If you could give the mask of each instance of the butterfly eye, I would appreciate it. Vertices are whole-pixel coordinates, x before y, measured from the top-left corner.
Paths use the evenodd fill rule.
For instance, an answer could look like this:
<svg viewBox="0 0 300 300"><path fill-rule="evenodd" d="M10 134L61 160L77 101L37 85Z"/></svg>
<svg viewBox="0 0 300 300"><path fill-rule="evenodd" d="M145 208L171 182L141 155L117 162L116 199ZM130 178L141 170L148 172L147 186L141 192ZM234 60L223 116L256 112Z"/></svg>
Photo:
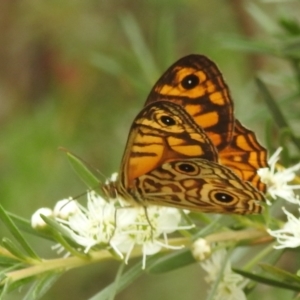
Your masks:
<svg viewBox="0 0 300 300"><path fill-rule="evenodd" d="M164 125L168 126L172 126L176 124L176 121L172 118L169 116L162 116L161 115L160 120Z"/></svg>
<svg viewBox="0 0 300 300"><path fill-rule="evenodd" d="M181 83L182 87L187 90L193 89L195 87L199 84L199 80L198 76L197 76L194 74L190 74L183 78L182 82Z"/></svg>
<svg viewBox="0 0 300 300"><path fill-rule="evenodd" d="M233 196L226 193L220 192L218 192L214 194L215 199L220 202L227 203L233 202L231 201L235 199L234 198Z"/></svg>

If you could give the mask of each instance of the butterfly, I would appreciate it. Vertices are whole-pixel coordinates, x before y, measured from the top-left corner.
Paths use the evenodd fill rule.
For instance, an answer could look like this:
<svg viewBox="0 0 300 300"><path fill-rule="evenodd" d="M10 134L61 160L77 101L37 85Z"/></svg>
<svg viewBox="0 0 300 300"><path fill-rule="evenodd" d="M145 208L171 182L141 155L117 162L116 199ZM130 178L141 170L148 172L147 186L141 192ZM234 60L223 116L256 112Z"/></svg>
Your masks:
<svg viewBox="0 0 300 300"><path fill-rule="evenodd" d="M267 151L258 142L254 133L243 126L233 115L233 103L227 86L219 69L213 62L203 55L190 55L182 58L173 64L161 77L154 86L147 99L144 107L134 120L130 130L122 161L118 179L104 186L104 190L108 193L121 196L125 199L135 204L146 206L150 204L169 206L203 212L248 214L261 212L262 208L259 202L265 200L263 193L266 188L256 173L258 168L267 167Z"/></svg>

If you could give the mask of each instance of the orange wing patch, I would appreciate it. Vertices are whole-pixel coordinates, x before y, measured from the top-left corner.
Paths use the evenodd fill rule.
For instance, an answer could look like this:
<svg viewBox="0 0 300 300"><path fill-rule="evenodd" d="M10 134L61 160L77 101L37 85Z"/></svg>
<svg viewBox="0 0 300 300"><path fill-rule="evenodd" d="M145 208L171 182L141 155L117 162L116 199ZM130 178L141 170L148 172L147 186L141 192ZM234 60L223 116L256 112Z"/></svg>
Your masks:
<svg viewBox="0 0 300 300"><path fill-rule="evenodd" d="M162 101L168 101L182 105L193 118L197 124L203 128L208 136L219 151L227 146L231 142L233 131L233 125L234 121L233 114L233 103L227 86L221 73L215 63L210 60L206 57L201 55L189 55L179 60L168 69L157 82L147 98L146 105L153 102Z"/></svg>
<svg viewBox="0 0 300 300"><path fill-rule="evenodd" d="M203 158L217 162L218 158L217 150L205 133L193 120L189 114L180 106L171 102L160 101L146 106L138 115L134 121L131 128L122 162L120 174L122 174L124 186L130 186L133 180L138 177L155 169L162 164L176 159L191 158Z"/></svg>
<svg viewBox="0 0 300 300"><path fill-rule="evenodd" d="M249 130L243 126L240 122L236 120L234 134L233 139L230 145L219 153L220 162L224 165L230 168L241 178L245 181L249 181L250 182L261 191L265 192L266 188L265 184L262 183L257 173L257 169L266 167L268 166L267 159L267 150L259 144L253 131Z"/></svg>

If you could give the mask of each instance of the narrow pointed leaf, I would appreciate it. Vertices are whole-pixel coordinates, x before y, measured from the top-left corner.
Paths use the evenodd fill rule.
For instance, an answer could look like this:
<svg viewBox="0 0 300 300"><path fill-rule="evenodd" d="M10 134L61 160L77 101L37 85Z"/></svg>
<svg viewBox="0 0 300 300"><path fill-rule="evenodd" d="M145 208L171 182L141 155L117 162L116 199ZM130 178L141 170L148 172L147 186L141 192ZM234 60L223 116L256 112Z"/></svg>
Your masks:
<svg viewBox="0 0 300 300"><path fill-rule="evenodd" d="M91 189L94 190L98 190L97 187L99 187L100 183L100 182L94 175L81 160L69 152L67 153L68 159L69 161L74 170L85 184Z"/></svg>
<svg viewBox="0 0 300 300"><path fill-rule="evenodd" d="M41 214L41 218L44 220L47 225L51 227L52 230L56 232L61 234L66 237L71 238L70 232L68 231L63 227L55 220L46 216Z"/></svg>
<svg viewBox="0 0 300 300"><path fill-rule="evenodd" d="M49 240L53 240L46 232L38 231L32 228L32 227L29 221L25 219L8 212L7 213L16 226L23 231L39 237L45 238Z"/></svg>
<svg viewBox="0 0 300 300"><path fill-rule="evenodd" d="M88 300L107 300L114 293L116 288L118 293L124 289L132 283L140 276L143 274L142 266L142 262L143 261L139 262L122 275L120 279L118 280L118 284L117 289L114 282L109 285L97 294L95 295L91 298ZM147 266L150 267L155 260L155 257L151 257L147 259Z"/></svg>
<svg viewBox="0 0 300 300"><path fill-rule="evenodd" d="M23 300L27 300L40 299L53 285L61 275L61 274L54 273L56 274L50 273L38 278L32 285L28 292L26 294Z"/></svg>
<svg viewBox="0 0 300 300"><path fill-rule="evenodd" d="M278 278L279 279L286 281L290 283L294 282L295 283L299 284L300 287L300 277L284 270L274 266L268 264L260 263L259 266L266 272Z"/></svg>
<svg viewBox="0 0 300 300"><path fill-rule="evenodd" d="M264 276L245 271L238 269L233 269L233 271L247 278L255 281L260 283L280 288L296 291L300 292L300 286L287 283L269 278L264 277Z"/></svg>
<svg viewBox="0 0 300 300"><path fill-rule="evenodd" d="M0 206L0 217L3 222L7 227L12 234L20 245L26 251L29 256L35 259L36 259L40 258L38 256L24 238L23 235L16 226L9 216L5 211L1 205Z"/></svg>
<svg viewBox="0 0 300 300"><path fill-rule="evenodd" d="M190 249L182 249L184 250L172 252L170 255L165 255L162 257L157 258L151 265L147 267L147 271L150 273L156 273L156 274L168 272L189 265L196 262L195 261L195 260L191 253Z"/></svg>
<svg viewBox="0 0 300 300"><path fill-rule="evenodd" d="M68 251L74 255L82 259L88 259L89 255L82 252L75 249L79 247L78 245L73 239L71 236L69 231L68 231L58 223L54 220L43 215L41 215L42 219L52 228L52 234L55 240L59 243Z"/></svg>
<svg viewBox="0 0 300 300"><path fill-rule="evenodd" d="M27 258L25 254L19 249L7 238L3 238L2 243L5 248L13 255L17 258L24 261Z"/></svg>
<svg viewBox="0 0 300 300"><path fill-rule="evenodd" d="M159 73L150 50L145 41L142 34L139 26L133 15L129 13L121 14L121 22L128 39L140 65L143 71L145 77L150 84L154 84L153 83L154 78L157 78Z"/></svg>
<svg viewBox="0 0 300 300"><path fill-rule="evenodd" d="M117 77L120 78L122 73L124 72L121 65L117 60L112 57L108 56L97 51L97 53L93 53L91 56L90 60L91 64L105 72L112 75Z"/></svg>
<svg viewBox="0 0 300 300"><path fill-rule="evenodd" d="M273 116L273 119L276 123L280 129L287 128L288 128L291 134L291 138L294 144L300 149L300 143L293 133L286 119L282 113L277 103L263 82L258 78L257 77L256 82L256 83L259 89L262 94L264 100Z"/></svg>

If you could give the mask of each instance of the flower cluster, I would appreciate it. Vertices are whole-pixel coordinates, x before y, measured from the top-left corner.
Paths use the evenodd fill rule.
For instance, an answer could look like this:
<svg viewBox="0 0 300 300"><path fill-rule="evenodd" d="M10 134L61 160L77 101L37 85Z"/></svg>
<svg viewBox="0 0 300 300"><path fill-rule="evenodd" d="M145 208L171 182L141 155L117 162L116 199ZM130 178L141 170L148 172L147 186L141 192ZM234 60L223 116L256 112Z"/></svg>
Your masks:
<svg viewBox="0 0 300 300"><path fill-rule="evenodd" d="M300 219L299 217L297 218L283 207L284 208L282 208L287 217L287 221L281 229L276 230L272 230L268 229L268 233L272 236L276 238L278 245L273 246L275 249L290 248L300 247ZM300 211L300 208L297 209Z"/></svg>
<svg viewBox="0 0 300 300"><path fill-rule="evenodd" d="M55 218L72 240L83 248L85 253L95 249L107 249L112 251L127 263L134 249L140 249L143 259L143 268L145 268L147 256L159 252L162 248L177 249L182 247L169 245L168 234L180 229L189 229L193 226L182 226L182 212L175 208L158 206L136 207L130 207L123 199L105 199L94 192L89 192L87 206L84 207L72 199L65 199L58 202L54 209L44 208L37 211L32 217L32 227L41 228L46 225L40 216L42 214L46 216ZM232 300L239 299L246 299L243 289L247 282L243 277L233 272L225 250L223 249L215 251L211 254L211 247L204 239L200 239L194 243L192 251L195 258L199 261L201 266L207 273L205 280L211 284L217 282L218 284L214 291L215 299L228 299ZM269 160L270 167L258 170L261 180L266 184L268 195L274 200L279 197L291 203L298 204L300 209L300 198L295 194L295 190L300 189L300 185L291 185L290 182L296 178L295 172L300 169L300 163L292 167L285 169L278 167L279 155L282 149L278 149ZM274 248L296 247L300 246L300 220L283 208L288 220L282 228L277 230L268 230L269 234L277 239L278 244Z"/></svg>
<svg viewBox="0 0 300 300"><path fill-rule="evenodd" d="M296 165L286 169L278 167L279 156L283 148L278 148L268 161L270 168L262 168L258 170L258 174L260 177L261 181L267 185L267 191L270 196L275 200L279 197L289 202L294 203L298 203L299 199L299 195L295 195L294 190L300 189L300 185L290 185L289 183L294 180L296 176L295 172L300 170L300 163L296 164Z"/></svg>
<svg viewBox="0 0 300 300"><path fill-rule="evenodd" d="M231 264L227 257L227 251L223 248L213 252L210 258L202 262L200 262L200 266L208 273L205 279L207 283L212 284L218 282L213 299L224 300L245 300L247 299L243 289L248 282L240 275L233 272L231 268Z"/></svg>
<svg viewBox="0 0 300 300"><path fill-rule="evenodd" d="M279 197L291 203L298 205L298 210L300 210L300 203L299 196L295 194L295 190L300 189L300 185L294 185L288 184L293 180L295 180L296 176L295 172L300 170L300 163L286 169L278 167L277 164L279 159L279 155L283 148L279 148L271 157L268 162L269 162L270 168L265 168L258 170L258 174L260 175L261 179L267 186L267 190L269 194L274 200ZM297 218L283 207L283 211L287 217L287 221L281 229L275 230L267 230L270 235L276 238L278 244L273 247L277 249L288 248L292 248L300 246L300 218Z"/></svg>
<svg viewBox="0 0 300 300"><path fill-rule="evenodd" d="M123 200L110 199L107 201L93 191L88 193L87 209L72 199L66 199L59 201L53 211L49 209L43 209L36 212L32 218L32 223L33 227L42 227L42 220L39 215L46 213L47 216L53 216L64 228L75 242L85 248L86 254L91 248L100 247L108 249L113 249L115 253L127 263L131 253L135 246L141 246L143 255L143 268L145 267L147 255L152 255L160 251L162 247L173 249L177 249L182 247L168 245L167 233L168 234L180 229L188 229L192 226L180 226L181 219L181 215L180 211L174 208L153 206L145 207L132 207L124 206Z"/></svg>
<svg viewBox="0 0 300 300"><path fill-rule="evenodd" d="M218 283L214 292L213 299L223 300L246 300L246 296L243 290L247 282L241 275L237 274L232 271L230 262L227 258L227 253L225 249L221 249L213 252L209 259L204 259L209 255L211 251L210 247L204 239L198 239L193 245L192 251L195 258L200 261L200 265L207 273L205 280L212 285ZM292 167L285 169L277 167L280 152L283 150L279 148L268 161L270 167L258 170L261 180L266 184L268 194L274 201L278 197L284 199L289 202L298 204L300 207L300 202L299 198L294 191L300 189L300 185L291 185L290 182L296 178L295 172L300 169L300 163ZM276 231L268 230L269 234L275 237L279 244L274 248L296 247L300 246L300 218L297 218L283 208L284 213L287 215L288 221L283 228ZM268 205L271 205L271 201L269 201Z"/></svg>

